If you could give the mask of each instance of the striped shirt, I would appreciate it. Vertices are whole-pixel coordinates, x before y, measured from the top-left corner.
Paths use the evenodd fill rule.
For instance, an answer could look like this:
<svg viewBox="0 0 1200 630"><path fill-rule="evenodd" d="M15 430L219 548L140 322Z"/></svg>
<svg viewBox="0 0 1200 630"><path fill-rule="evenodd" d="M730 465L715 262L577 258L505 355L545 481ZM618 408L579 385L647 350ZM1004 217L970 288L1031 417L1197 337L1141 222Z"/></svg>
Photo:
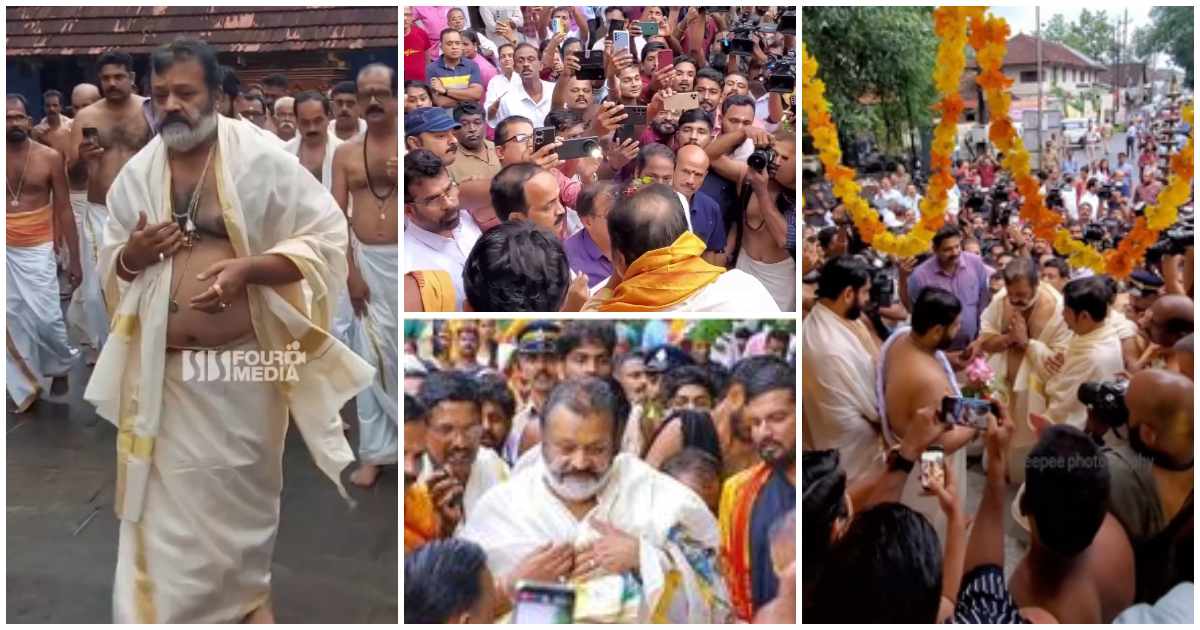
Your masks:
<svg viewBox="0 0 1200 630"><path fill-rule="evenodd" d="M978 566L965 575L959 593L953 619L953 623L966 624L1004 624L1029 623L1020 614L1019 609L1005 583L1002 569L998 565L990 564Z"/></svg>

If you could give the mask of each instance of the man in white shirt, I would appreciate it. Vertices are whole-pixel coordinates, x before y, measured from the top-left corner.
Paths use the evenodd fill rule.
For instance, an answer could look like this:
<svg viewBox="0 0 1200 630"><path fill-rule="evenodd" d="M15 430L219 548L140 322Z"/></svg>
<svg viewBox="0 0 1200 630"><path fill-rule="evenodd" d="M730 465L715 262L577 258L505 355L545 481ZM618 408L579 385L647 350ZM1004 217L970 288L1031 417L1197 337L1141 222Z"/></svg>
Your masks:
<svg viewBox="0 0 1200 630"><path fill-rule="evenodd" d="M500 101L497 118L501 120L516 115L525 117L532 121L535 127L543 126L544 118L550 111L555 83L540 79L539 75L541 68L537 47L523 42L516 47L514 58L514 73L521 78Z"/></svg>
<svg viewBox="0 0 1200 630"><path fill-rule="evenodd" d="M884 176L880 181L880 185L879 192L875 199L875 203L877 207L890 209L893 202L903 204L904 200L903 195L897 190L894 187L890 176Z"/></svg>
<svg viewBox="0 0 1200 630"><path fill-rule="evenodd" d="M1093 178L1086 182L1086 188L1084 193L1079 200L1078 206L1082 208L1084 204L1088 205L1092 212L1089 218L1095 218L1098 214L1098 210L1100 207L1099 198L1097 193L1099 186L1098 181Z"/></svg>
<svg viewBox="0 0 1200 630"><path fill-rule="evenodd" d="M465 296L462 273L468 255L481 234L481 230L469 213L458 206L458 187L450 178L441 159L430 151L419 149L405 155L405 177L404 274L415 271L442 270L448 272L454 285L456 310L461 310Z"/></svg>
<svg viewBox="0 0 1200 630"><path fill-rule="evenodd" d="M500 100L511 91L520 81L520 77L514 73L514 66L515 46L506 42L500 46L498 52L499 71L487 84L484 100L485 118L489 126L494 129L500 120L499 114Z"/></svg>

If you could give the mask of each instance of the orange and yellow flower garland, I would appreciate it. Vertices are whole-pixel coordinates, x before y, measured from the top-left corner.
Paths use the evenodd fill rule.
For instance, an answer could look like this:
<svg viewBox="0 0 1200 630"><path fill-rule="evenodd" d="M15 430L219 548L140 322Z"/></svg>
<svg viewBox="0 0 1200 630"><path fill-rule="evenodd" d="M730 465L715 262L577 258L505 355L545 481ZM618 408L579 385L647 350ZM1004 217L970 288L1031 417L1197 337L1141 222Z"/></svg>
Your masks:
<svg viewBox="0 0 1200 630"><path fill-rule="evenodd" d="M1002 164L1012 175L1023 200L1020 216L1031 225L1035 236L1052 242L1055 250L1067 257L1069 266L1090 268L1097 273L1106 273L1116 278L1126 278L1143 258L1147 249L1157 241L1160 231L1176 222L1178 209L1189 198L1194 169L1193 153L1194 149L1193 135L1190 131L1184 147L1171 158L1171 174L1167 186L1160 193L1156 204L1146 209L1144 216L1137 219L1133 228L1121 241L1118 247L1103 254L1091 246L1072 237L1069 231L1061 226L1062 216L1047 207L1039 190L1040 184L1031 172L1029 154L1008 115L1012 100L1007 90L1012 81L1003 74L1002 67L1006 52L1009 29L1005 20L980 13L970 17L970 43L976 51L981 72L976 80L982 89L990 111L989 139L1005 157ZM1181 112L1191 128L1193 109L1191 103Z"/></svg>
<svg viewBox="0 0 1200 630"><path fill-rule="evenodd" d="M824 97L825 85L816 75L819 67L815 59L802 47L802 103L809 130L835 194L843 203L854 222L861 238L878 251L905 257L913 256L929 250L932 237L944 222L948 191L954 184L951 168L951 155L956 145L957 121L965 106L958 92L958 84L965 65L964 47L966 43L968 18L983 14L984 7L940 7L934 11L934 29L940 40L933 78L941 99L933 108L942 114L934 133L930 163L933 174L925 197L920 204L921 220L908 234L896 235L888 231L877 214L859 194L861 189L854 179L855 171L842 165L836 126L829 112L828 104Z"/></svg>

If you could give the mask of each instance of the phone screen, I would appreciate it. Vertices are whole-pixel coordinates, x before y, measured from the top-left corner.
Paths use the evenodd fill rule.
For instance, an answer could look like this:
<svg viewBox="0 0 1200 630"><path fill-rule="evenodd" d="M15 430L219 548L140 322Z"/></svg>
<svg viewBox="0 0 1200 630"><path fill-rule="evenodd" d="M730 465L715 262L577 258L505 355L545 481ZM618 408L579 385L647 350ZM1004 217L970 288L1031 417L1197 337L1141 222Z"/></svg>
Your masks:
<svg viewBox="0 0 1200 630"><path fill-rule="evenodd" d="M574 604L574 591L561 587L530 585L526 584L518 588L513 619L514 624L568 624L573 622Z"/></svg>
<svg viewBox="0 0 1200 630"><path fill-rule="evenodd" d="M941 410L943 422L957 425L983 429L987 429L988 415L993 411L991 402L987 400L947 396L942 398Z"/></svg>
<svg viewBox="0 0 1200 630"><path fill-rule="evenodd" d="M937 448L933 448L923 452L921 456L920 481L923 488L927 491L936 486L945 486L944 450Z"/></svg>
<svg viewBox="0 0 1200 630"><path fill-rule="evenodd" d="M97 142L99 135L98 128L94 127L84 127L82 132L85 139L91 142Z"/></svg>

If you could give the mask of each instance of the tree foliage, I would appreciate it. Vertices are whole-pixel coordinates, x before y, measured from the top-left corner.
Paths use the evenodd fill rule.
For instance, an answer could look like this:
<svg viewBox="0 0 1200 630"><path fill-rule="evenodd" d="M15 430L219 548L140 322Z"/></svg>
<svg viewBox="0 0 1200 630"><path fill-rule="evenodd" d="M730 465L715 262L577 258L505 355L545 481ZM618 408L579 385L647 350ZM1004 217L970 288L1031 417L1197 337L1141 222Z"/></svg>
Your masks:
<svg viewBox="0 0 1200 630"><path fill-rule="evenodd" d="M1137 31L1134 40L1136 54L1142 58L1154 53L1166 53L1173 63L1185 71L1185 84L1190 87L1194 85L1194 6L1160 6L1151 8L1150 14L1151 24Z"/></svg>
<svg viewBox="0 0 1200 630"><path fill-rule="evenodd" d="M932 76L937 44L932 22L932 7L804 7L802 40L821 66L820 78L826 83L828 100L844 140L864 132L874 132L877 138L895 147L900 145L911 124L919 128L930 124L930 108L936 97Z"/></svg>
<svg viewBox="0 0 1200 630"><path fill-rule="evenodd" d="M1066 45L1100 62L1108 64L1116 63L1118 55L1115 19L1111 22L1107 12L1102 10L1093 12L1082 8L1077 21L1068 22L1062 14L1053 15L1042 31L1044 39Z"/></svg>

